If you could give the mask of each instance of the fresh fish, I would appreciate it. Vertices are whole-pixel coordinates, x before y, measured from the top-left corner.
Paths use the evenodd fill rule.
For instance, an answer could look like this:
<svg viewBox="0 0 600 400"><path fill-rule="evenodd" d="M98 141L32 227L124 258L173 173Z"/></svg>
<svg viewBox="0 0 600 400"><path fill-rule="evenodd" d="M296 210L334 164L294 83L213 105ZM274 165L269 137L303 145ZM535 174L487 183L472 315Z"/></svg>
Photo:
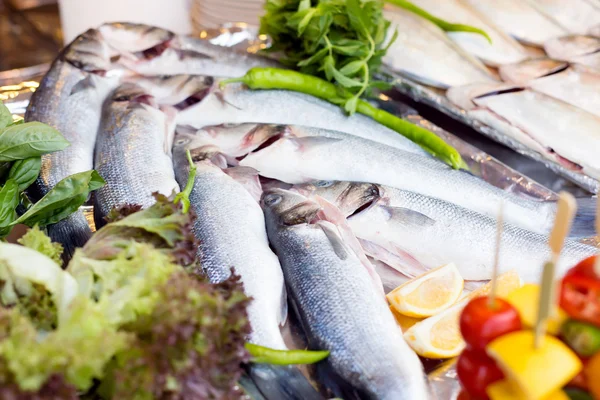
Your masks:
<svg viewBox="0 0 600 400"><path fill-rule="evenodd" d="M185 153L186 149L190 149L197 171L190 199L191 206L197 215L193 230L200 243L198 254L200 263L211 282L220 282L230 277L232 267L241 278L245 293L253 299L247 310L252 330L249 340L253 343L275 349L287 349L279 327L287 320L287 299L282 270L278 259L269 246L263 213L258 203L243 186L231 177L231 169L225 169L226 161L219 149L213 146L198 148L191 147L191 135L179 134L175 138L173 154L176 177L182 187L187 183L189 172L189 164ZM270 399L322 399L298 369L291 366L283 367L254 364L249 366L249 374L264 396ZM261 188L255 172L249 179L254 178L254 186Z"/></svg>
<svg viewBox="0 0 600 400"><path fill-rule="evenodd" d="M454 170L432 158L407 152L354 136L340 134L332 131L326 132L318 129L296 126L288 126L283 136L275 141L271 140L241 160L239 165L253 167L263 176L294 184L304 183L319 180L337 180L369 182L400 188L451 202L476 212L491 216L495 216L501 201L505 203L507 221L538 233L547 233L553 225L555 209L553 205L529 199L504 191L465 171ZM582 217L582 225L587 228L586 234L593 231L592 221ZM264 129L273 129L266 125Z"/></svg>
<svg viewBox="0 0 600 400"><path fill-rule="evenodd" d="M520 0L464 0L464 2L487 19L493 21L501 29L519 41L525 44L541 47L547 40L567 34L567 31L553 20L547 17L526 1Z"/></svg>
<svg viewBox="0 0 600 400"><path fill-rule="evenodd" d="M503 81L516 84L523 85L534 79L553 74L567 69L569 66L569 62L555 60L544 57L524 61L519 63L502 65L498 70L499 74Z"/></svg>
<svg viewBox="0 0 600 400"><path fill-rule="evenodd" d="M412 79L427 85L445 89L453 86L490 81L494 80L484 65L478 60L451 41L441 29L432 23L410 12L397 8L392 11L386 11L385 15L387 19L391 21L390 31L398 29L398 36L389 49L384 58L384 63L393 70L401 73Z"/></svg>
<svg viewBox="0 0 600 400"><path fill-rule="evenodd" d="M300 194L280 189L274 189L265 193L261 203L265 214L269 238L281 261L289 293L309 341L310 348L330 350L330 356L317 366L322 383L343 399L428 399L422 365L417 356L408 346L386 303L372 284L369 273L342 236L336 225L324 220L313 222L316 215L322 211L319 204L306 198Z"/></svg>
<svg viewBox="0 0 600 400"><path fill-rule="evenodd" d="M600 38L582 35L569 35L558 38L552 39L544 44L544 48L549 57L559 60L567 61L573 63L584 65L600 72Z"/></svg>
<svg viewBox="0 0 600 400"><path fill-rule="evenodd" d="M145 208L155 203L152 193L157 192L167 196L179 191L179 186L175 179L171 154L174 131L175 110L171 108L160 109L156 103L155 99L140 87L130 83L124 83L114 92L104 108L95 151L95 168L106 181L106 185L95 192L95 207L96 225L101 226L106 216L113 207L124 204L137 204Z"/></svg>
<svg viewBox="0 0 600 400"><path fill-rule="evenodd" d="M231 84L222 89L218 89L218 82L215 82L214 89L208 93L190 94L193 99L192 105L184 109L178 114L177 121L178 126L187 126L199 129L207 126L238 123L301 124L326 129L332 129L360 137L367 138L393 147L420 154L426 154L423 149L405 137L365 116L357 114L348 117L341 108L337 106L311 96L296 92L277 90L262 90L252 91L239 84Z"/></svg>
<svg viewBox="0 0 600 400"><path fill-rule="evenodd" d="M326 198L349 213L351 209L361 205L349 214L348 223L357 237L380 246L382 250L401 255L407 254L413 257L427 269L454 262L465 279L472 280L490 279L492 274L497 224L496 218L486 216L438 199L406 191L378 185L379 197L375 199L373 184L325 181L303 186L301 191ZM515 269L526 282L538 282L543 264L550 256L547 236L533 233L505 223L500 256L500 272ZM557 272L560 275L581 260L596 253L598 249L568 239L562 253ZM411 266L395 265L401 272Z"/></svg>
<svg viewBox="0 0 600 400"><path fill-rule="evenodd" d="M554 20L570 32L580 34L586 34L591 29L600 26L600 10L592 5L586 0L527 0L533 6L550 18Z"/></svg>
<svg viewBox="0 0 600 400"><path fill-rule="evenodd" d="M235 77L244 75L250 68L259 66L266 67L278 66L278 62L259 56L240 52L221 46L214 45L205 40L176 35L172 32L164 29L142 24L124 23L109 23L101 26L99 30L113 49L120 53L117 63L141 75L186 74L200 74L224 77Z"/></svg>
<svg viewBox="0 0 600 400"><path fill-rule="evenodd" d="M474 26L483 30L491 37L492 43L488 42L486 38L478 34L466 32L448 32L447 35L461 47L466 51L477 57L486 64L492 66L498 66L504 64L518 62L524 60L527 56L525 49L517 42L494 25L494 24L472 10L459 0L414 0L413 3L430 13L434 15L438 15L449 21Z"/></svg>
<svg viewBox="0 0 600 400"><path fill-rule="evenodd" d="M453 102L467 111L470 116L500 131L554 161L574 170L579 170L600 180L600 160L597 153L600 136L600 117L544 94L517 87L508 88L504 85L499 85L495 90L488 86L479 91L477 86L451 88L447 93L448 98Z"/></svg>
<svg viewBox="0 0 600 400"><path fill-rule="evenodd" d="M61 52L33 95L25 116L25 121L40 121L58 129L72 145L62 151L43 156L41 174L29 192L34 200L38 200L61 180L69 175L93 169L94 146L104 100L118 83L118 77L106 75L110 67L110 50L96 30L89 30L77 38ZM70 259L75 248L83 245L91 235L91 230L82 212L77 212L70 217L48 228L52 240L62 243L65 249L64 256L65 260Z"/></svg>

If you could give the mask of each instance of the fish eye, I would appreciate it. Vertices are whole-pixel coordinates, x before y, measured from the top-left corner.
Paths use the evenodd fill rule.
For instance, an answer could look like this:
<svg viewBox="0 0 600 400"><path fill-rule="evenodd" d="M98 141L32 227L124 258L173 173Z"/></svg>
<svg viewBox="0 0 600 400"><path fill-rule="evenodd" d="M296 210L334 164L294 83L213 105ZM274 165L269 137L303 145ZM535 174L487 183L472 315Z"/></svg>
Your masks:
<svg viewBox="0 0 600 400"><path fill-rule="evenodd" d="M175 141L175 145L180 146L187 144L191 141L190 140L189 138L180 138L176 140Z"/></svg>
<svg viewBox="0 0 600 400"><path fill-rule="evenodd" d="M323 180L324 181L319 181L314 184L316 187L320 187L324 188L332 186L334 182L333 181L329 181Z"/></svg>
<svg viewBox="0 0 600 400"><path fill-rule="evenodd" d="M272 206L276 205L281 202L282 198L282 196L277 194L270 194L265 197L263 201L266 206Z"/></svg>

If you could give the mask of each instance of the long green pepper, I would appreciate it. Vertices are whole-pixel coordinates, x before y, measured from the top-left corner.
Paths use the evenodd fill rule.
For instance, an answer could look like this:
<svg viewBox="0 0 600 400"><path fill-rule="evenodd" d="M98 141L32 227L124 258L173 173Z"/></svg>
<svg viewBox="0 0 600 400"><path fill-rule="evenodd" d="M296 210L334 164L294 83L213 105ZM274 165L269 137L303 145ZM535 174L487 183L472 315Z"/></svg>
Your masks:
<svg viewBox="0 0 600 400"><path fill-rule="evenodd" d="M337 105L343 104L351 95L335 85L322 79L294 71L275 68L268 68L256 67L251 69L242 77L222 80L219 85L223 87L229 83L242 82L251 89L280 89L300 92L314 96ZM430 153L456 169L465 168L466 164L458 151L436 135L428 130L401 119L383 110L377 108L365 101L358 99L356 111L370 117L376 121L406 137Z"/></svg>
<svg viewBox="0 0 600 400"><path fill-rule="evenodd" d="M249 343L245 343L245 347L252 357L250 361L256 363L265 363L279 365L312 364L321 361L329 356L330 352L325 350L319 350L315 351L307 350L277 350Z"/></svg>

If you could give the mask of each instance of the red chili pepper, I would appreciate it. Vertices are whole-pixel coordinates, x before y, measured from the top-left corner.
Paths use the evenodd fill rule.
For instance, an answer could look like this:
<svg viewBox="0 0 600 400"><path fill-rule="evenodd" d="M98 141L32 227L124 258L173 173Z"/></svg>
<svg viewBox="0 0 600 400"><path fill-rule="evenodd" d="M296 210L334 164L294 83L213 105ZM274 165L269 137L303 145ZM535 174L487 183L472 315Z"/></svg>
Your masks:
<svg viewBox="0 0 600 400"><path fill-rule="evenodd" d="M561 285L560 306L571 318L591 323L600 327L600 277L594 272L594 267L596 256L592 256L582 261L573 268L569 270L563 279Z"/></svg>

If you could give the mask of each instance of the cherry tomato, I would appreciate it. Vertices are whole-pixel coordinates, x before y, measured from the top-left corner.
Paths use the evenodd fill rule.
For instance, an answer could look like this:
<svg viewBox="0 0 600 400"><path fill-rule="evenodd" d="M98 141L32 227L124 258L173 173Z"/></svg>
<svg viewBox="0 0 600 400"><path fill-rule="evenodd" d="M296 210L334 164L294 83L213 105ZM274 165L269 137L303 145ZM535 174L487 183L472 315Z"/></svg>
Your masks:
<svg viewBox="0 0 600 400"><path fill-rule="evenodd" d="M468 347L484 353L486 345L494 339L507 333L520 330L522 325L518 312L511 304L502 299L496 298L494 304L491 308L487 297L479 297L470 301L463 310L460 317L460 327L461 333Z"/></svg>
<svg viewBox="0 0 600 400"><path fill-rule="evenodd" d="M594 267L596 256L592 256L582 261L573 268L569 270L563 279L561 284L560 305L567 313L571 318L591 323L600 327L600 277L594 272Z"/></svg>
<svg viewBox="0 0 600 400"><path fill-rule="evenodd" d="M484 353L471 349L466 348L460 355L456 365L457 374L463 388L469 395L472 400L488 400L486 388L491 384L504 378L502 371L497 366L494 360Z"/></svg>

